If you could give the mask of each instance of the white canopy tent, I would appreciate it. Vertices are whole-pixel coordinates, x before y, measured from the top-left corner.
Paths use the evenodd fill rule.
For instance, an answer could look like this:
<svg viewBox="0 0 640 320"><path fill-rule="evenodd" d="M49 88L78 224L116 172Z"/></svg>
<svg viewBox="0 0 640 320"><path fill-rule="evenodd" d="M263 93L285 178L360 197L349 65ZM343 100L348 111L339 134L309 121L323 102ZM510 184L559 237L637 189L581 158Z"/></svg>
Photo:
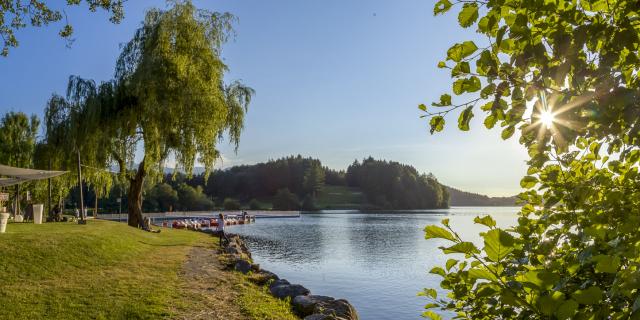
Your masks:
<svg viewBox="0 0 640 320"><path fill-rule="evenodd" d="M4 165L0 165L0 187L5 187L18 184L29 181L35 180L39 180L51 178L65 174L68 171L52 171L32 169L27 169L8 166Z"/></svg>
<svg viewBox="0 0 640 320"><path fill-rule="evenodd" d="M19 184L30 181L48 179L65 174L68 171L52 171L33 169L29 169L13 167L0 164L0 188L12 186L16 186L14 201L15 201L14 214L19 213ZM51 193L50 191L47 211L51 209L50 201Z"/></svg>

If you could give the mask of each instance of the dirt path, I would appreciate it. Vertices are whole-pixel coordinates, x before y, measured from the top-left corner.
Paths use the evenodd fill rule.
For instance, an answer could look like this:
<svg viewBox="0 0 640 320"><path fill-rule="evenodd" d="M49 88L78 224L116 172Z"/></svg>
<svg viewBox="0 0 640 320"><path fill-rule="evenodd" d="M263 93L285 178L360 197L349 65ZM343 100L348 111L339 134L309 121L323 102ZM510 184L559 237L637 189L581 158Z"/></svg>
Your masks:
<svg viewBox="0 0 640 320"><path fill-rule="evenodd" d="M188 306L176 306L174 310L177 315L176 319L223 319L234 320L247 319L235 302L238 295L236 286L238 282L237 276L232 273L223 271L223 267L218 260L216 254L216 249L196 246L190 252L179 276L182 282L180 290L192 303Z"/></svg>

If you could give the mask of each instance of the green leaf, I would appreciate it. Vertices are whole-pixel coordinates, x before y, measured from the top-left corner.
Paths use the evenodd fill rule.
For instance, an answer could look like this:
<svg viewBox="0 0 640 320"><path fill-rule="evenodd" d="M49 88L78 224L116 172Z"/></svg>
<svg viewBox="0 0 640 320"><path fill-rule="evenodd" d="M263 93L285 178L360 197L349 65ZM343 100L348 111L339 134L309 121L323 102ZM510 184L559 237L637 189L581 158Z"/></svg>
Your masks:
<svg viewBox="0 0 640 320"><path fill-rule="evenodd" d="M478 49L473 41L466 41L462 43L456 44L450 48L447 52L447 59L454 61L454 62L458 62L474 53Z"/></svg>
<svg viewBox="0 0 640 320"><path fill-rule="evenodd" d="M426 105L422 104L421 103L418 107L419 109L425 112L427 111L427 109Z"/></svg>
<svg viewBox="0 0 640 320"><path fill-rule="evenodd" d="M448 272L453 266L455 266L458 262L458 260L454 259L448 259L446 263L446 268Z"/></svg>
<svg viewBox="0 0 640 320"><path fill-rule="evenodd" d="M470 73L470 67L469 62L465 61L460 61L462 62L457 63L453 69L451 71L451 76L454 77Z"/></svg>
<svg viewBox="0 0 640 320"><path fill-rule="evenodd" d="M470 278L475 279L483 279L491 281L497 281L497 277L492 273L489 271L484 267L474 267L476 268L469 269L468 274Z"/></svg>
<svg viewBox="0 0 640 320"><path fill-rule="evenodd" d="M445 62L443 61L439 61L437 65L438 68L445 68L447 66Z"/></svg>
<svg viewBox="0 0 640 320"><path fill-rule="evenodd" d="M514 245L515 241L514 237L510 234L500 229L492 229L483 235L485 245L484 250L489 260L496 262L500 261L515 249Z"/></svg>
<svg viewBox="0 0 640 320"><path fill-rule="evenodd" d="M438 304L434 303L429 303L425 305L424 308L427 309L435 308L439 306Z"/></svg>
<svg viewBox="0 0 640 320"><path fill-rule="evenodd" d="M503 130L501 134L501 138L504 140L508 139L514 134L515 130L516 129L512 126L509 126Z"/></svg>
<svg viewBox="0 0 640 320"><path fill-rule="evenodd" d="M451 8L452 4L449 0L440 0L435 4L434 9L434 15L436 15L441 14L446 12Z"/></svg>
<svg viewBox="0 0 640 320"><path fill-rule="evenodd" d="M446 275L446 273L444 269L440 267L436 266L437 267L433 267L429 272L429 273L439 275L443 277L447 276Z"/></svg>
<svg viewBox="0 0 640 320"><path fill-rule="evenodd" d="M475 92L481 89L481 82L479 78L475 76L470 77L456 80L453 84L453 91L456 95L460 95L465 92Z"/></svg>
<svg viewBox="0 0 640 320"><path fill-rule="evenodd" d="M440 107L445 106L449 106L452 104L451 101L451 96L448 94L443 94L442 96L441 94L440 101L437 103L432 103L433 106L437 106Z"/></svg>
<svg viewBox="0 0 640 320"><path fill-rule="evenodd" d="M532 176L524 176L520 182L521 187L527 189L533 188L538 183L538 179L536 177Z"/></svg>
<svg viewBox="0 0 640 320"><path fill-rule="evenodd" d="M471 26L479 18L478 11L478 5L475 3L464 3L463 7L458 16L458 21L460 25L464 28Z"/></svg>
<svg viewBox="0 0 640 320"><path fill-rule="evenodd" d="M554 287L560 279L558 275L552 272L541 270L531 270L517 277L517 280L527 287L531 288L535 288L537 290L548 290Z"/></svg>
<svg viewBox="0 0 640 320"><path fill-rule="evenodd" d="M549 295L545 295L541 296L537 299L537 305L541 312L545 315L550 316L554 314L557 309L565 300L564 294L558 291L553 291L553 293Z"/></svg>
<svg viewBox="0 0 640 320"><path fill-rule="evenodd" d="M492 129L495 125L497 121L497 119L494 115L490 115L486 117L484 121L484 124L487 129Z"/></svg>
<svg viewBox="0 0 640 320"><path fill-rule="evenodd" d="M455 237L447 230L438 226L432 225L425 227L425 239L431 239L435 238L444 239L452 241L456 241Z"/></svg>
<svg viewBox="0 0 640 320"><path fill-rule="evenodd" d="M638 296L635 300L632 306L632 312L635 312L640 309L640 296Z"/></svg>
<svg viewBox="0 0 640 320"><path fill-rule="evenodd" d="M470 129L469 124L470 120L472 119L474 115L472 111L473 107L474 106L469 106L461 112L458 121L458 125L459 129L463 131L467 131Z"/></svg>
<svg viewBox="0 0 640 320"><path fill-rule="evenodd" d="M435 289L431 288L424 288L423 291L418 294L418 295L430 297L433 299L436 299L437 297L437 292Z"/></svg>
<svg viewBox="0 0 640 320"><path fill-rule="evenodd" d="M491 216L487 215L483 217L482 218L478 216L474 218L474 223L481 224L491 228L496 226L496 222L495 221Z"/></svg>
<svg viewBox="0 0 640 320"><path fill-rule="evenodd" d="M428 310L424 312L423 311L422 316L428 319L435 320L442 320L442 317L434 312L430 310Z"/></svg>
<svg viewBox="0 0 640 320"><path fill-rule="evenodd" d="M445 122L444 118L441 116L435 116L431 118L430 123L430 133L432 134L435 132L440 132L443 130Z"/></svg>
<svg viewBox="0 0 640 320"><path fill-rule="evenodd" d="M579 306L577 302L575 301L570 299L561 304L558 308L555 313L556 317L560 320L570 319L576 312Z"/></svg>
<svg viewBox="0 0 640 320"><path fill-rule="evenodd" d="M587 289L583 290L577 290L572 294L572 298L581 304L586 305L597 304L602 300L603 292L598 286L592 286Z"/></svg>
<svg viewBox="0 0 640 320"><path fill-rule="evenodd" d="M480 252L473 243L469 242L461 242L457 243L452 246L445 248L443 248L443 252L446 254L455 253L462 253L467 254L478 253Z"/></svg>
<svg viewBox="0 0 640 320"><path fill-rule="evenodd" d="M494 83L490 83L490 84L486 86L481 90L480 94L481 98L486 99L495 92L496 88L496 86Z"/></svg>
<svg viewBox="0 0 640 320"><path fill-rule="evenodd" d="M613 257L609 255L597 255L591 259L596 262L595 272L600 273L617 273L618 269L620 265L620 256L615 256Z"/></svg>

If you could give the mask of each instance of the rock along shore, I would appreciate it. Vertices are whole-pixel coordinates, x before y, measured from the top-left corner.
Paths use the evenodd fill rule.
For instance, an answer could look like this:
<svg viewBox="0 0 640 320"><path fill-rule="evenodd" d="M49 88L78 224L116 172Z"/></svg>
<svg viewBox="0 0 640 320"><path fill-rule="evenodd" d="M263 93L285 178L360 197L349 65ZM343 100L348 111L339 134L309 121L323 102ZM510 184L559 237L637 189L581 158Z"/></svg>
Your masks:
<svg viewBox="0 0 640 320"><path fill-rule="evenodd" d="M288 281L280 278L275 274L266 270L261 269L259 265L253 263L250 252L244 241L238 235L229 235L229 244L222 249L223 253L220 257L222 263L229 269L238 271L244 274L250 274L248 279L259 285L268 286L270 292L273 296L284 300L288 299L290 302L294 311L305 320L360 320L355 308L346 300L342 299L337 299L328 296L312 295L310 290L299 284L292 284Z"/></svg>

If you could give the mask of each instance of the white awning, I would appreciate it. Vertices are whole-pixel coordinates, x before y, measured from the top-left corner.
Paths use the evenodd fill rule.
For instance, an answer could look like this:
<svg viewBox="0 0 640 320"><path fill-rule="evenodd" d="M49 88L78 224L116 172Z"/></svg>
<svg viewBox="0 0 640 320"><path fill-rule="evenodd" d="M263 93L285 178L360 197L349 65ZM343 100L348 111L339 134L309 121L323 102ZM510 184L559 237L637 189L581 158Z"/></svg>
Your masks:
<svg viewBox="0 0 640 320"><path fill-rule="evenodd" d="M27 169L8 166L0 165L0 186L4 187L22 183L27 181L47 179L65 174L68 171L52 171L32 169Z"/></svg>

